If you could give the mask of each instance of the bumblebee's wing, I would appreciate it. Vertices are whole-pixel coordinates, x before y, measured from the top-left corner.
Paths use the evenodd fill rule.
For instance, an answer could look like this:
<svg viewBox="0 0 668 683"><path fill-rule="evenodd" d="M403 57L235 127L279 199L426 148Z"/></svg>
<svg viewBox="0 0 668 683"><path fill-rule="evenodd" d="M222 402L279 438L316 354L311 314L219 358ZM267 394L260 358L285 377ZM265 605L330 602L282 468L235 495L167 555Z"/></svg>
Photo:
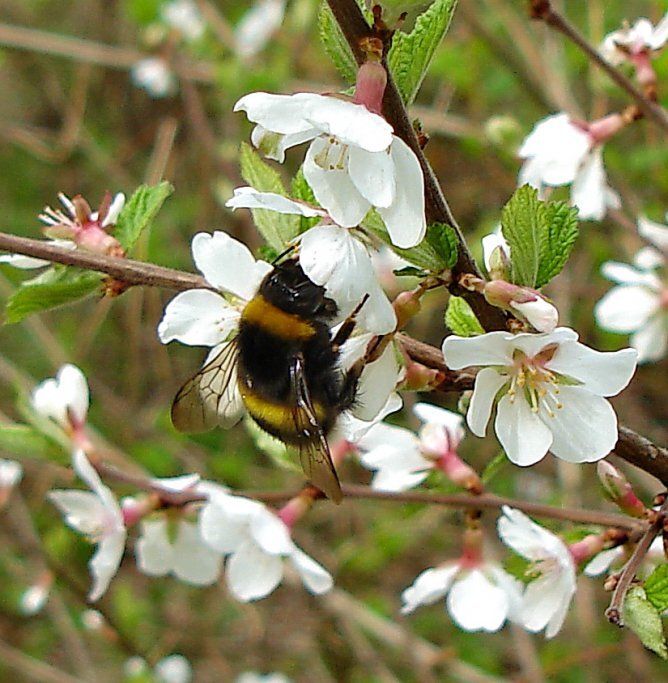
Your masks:
<svg viewBox="0 0 668 683"><path fill-rule="evenodd" d="M293 420L298 433L308 435L309 441L299 446L299 452L302 468L309 481L326 495L330 499L338 504L342 499L340 484L331 456L328 444L314 409L304 375L303 366L303 358L298 354L290 368L292 385L295 393L295 408L293 412Z"/></svg>
<svg viewBox="0 0 668 683"><path fill-rule="evenodd" d="M212 353L199 372L180 388L173 402L171 412L172 422L179 431L193 433L207 431L219 425L225 428L231 427L240 420L244 412L244 406L237 384L237 346L236 339L219 345Z"/></svg>

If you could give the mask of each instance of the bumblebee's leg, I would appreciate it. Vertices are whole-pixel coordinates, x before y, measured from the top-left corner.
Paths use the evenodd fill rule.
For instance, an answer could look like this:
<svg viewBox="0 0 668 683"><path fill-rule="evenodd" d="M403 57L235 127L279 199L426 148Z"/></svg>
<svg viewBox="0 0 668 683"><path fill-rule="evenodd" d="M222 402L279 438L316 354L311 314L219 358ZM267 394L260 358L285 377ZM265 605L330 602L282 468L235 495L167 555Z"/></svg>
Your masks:
<svg viewBox="0 0 668 683"><path fill-rule="evenodd" d="M336 352L338 352L341 345L346 342L354 330L356 323L356 318L363 306L369 298L369 294L366 294L362 300L351 313L343 322L331 342L332 349Z"/></svg>

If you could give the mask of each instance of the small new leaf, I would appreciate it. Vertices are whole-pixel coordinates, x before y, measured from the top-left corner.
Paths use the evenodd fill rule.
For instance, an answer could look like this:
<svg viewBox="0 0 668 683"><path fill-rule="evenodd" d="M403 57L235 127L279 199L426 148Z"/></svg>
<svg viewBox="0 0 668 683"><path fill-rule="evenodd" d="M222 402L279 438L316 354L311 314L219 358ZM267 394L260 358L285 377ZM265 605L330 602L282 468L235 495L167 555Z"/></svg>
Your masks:
<svg viewBox="0 0 668 683"><path fill-rule="evenodd" d="M578 211L576 207L570 207L565 202L553 201L546 204L546 229L541 236L539 264L535 287L540 288L561 272L569 256L578 234Z"/></svg>
<svg viewBox="0 0 668 683"><path fill-rule="evenodd" d="M647 598L660 614L668 609L668 564L664 563L656 567L654 571L647 578L644 583L644 588Z"/></svg>
<svg viewBox="0 0 668 683"><path fill-rule="evenodd" d="M428 69L430 63L436 49L447 32L456 4L456 0L436 0L429 8L417 18L415 25L412 31L408 34L398 31L394 34L391 48L388 55L388 63L393 77L405 105L409 107L413 103Z"/></svg>
<svg viewBox="0 0 668 683"><path fill-rule="evenodd" d="M450 226L442 223L432 223L428 225L426 236L426 240L434 249L444 264L446 268L452 268L457 261L458 251L458 245L456 233Z"/></svg>
<svg viewBox="0 0 668 683"><path fill-rule="evenodd" d="M71 267L56 265L33 279L23 282L7 301L5 312L5 322L10 323L18 323L30 314L46 310L77 301L98 290L104 276L98 273L86 271Z"/></svg>
<svg viewBox="0 0 668 683"><path fill-rule="evenodd" d="M644 645L664 659L668 659L668 650L664 636L661 618L655 606L648 600L644 590L638 586L632 586L625 598L622 610L622 614L624 625L631 629L640 639Z"/></svg>
<svg viewBox="0 0 668 683"><path fill-rule="evenodd" d="M261 192L271 192L286 196L287 194L279 173L262 159L249 144L242 143L240 153L240 163L242 177L250 186ZM299 217L294 215L282 214L265 209L252 209L253 219L259 231L270 246L280 253L284 250L289 241L299 234L300 224Z"/></svg>
<svg viewBox="0 0 668 683"><path fill-rule="evenodd" d="M464 337L470 337L484 334L485 331L467 302L462 297L451 296L449 300L445 316L445 324L454 334Z"/></svg>
<svg viewBox="0 0 668 683"><path fill-rule="evenodd" d="M535 288L540 270L541 245L547 230L547 218L545 204L540 200L536 189L528 185L518 188L503 209L501 216L501 227L503 236L510 246L511 258L511 279L513 284Z"/></svg>
<svg viewBox="0 0 668 683"><path fill-rule="evenodd" d="M319 36L326 53L343 79L350 85L355 84L358 66L352 51L338 23L334 17L331 10L326 2L321 2L318 18L318 28Z"/></svg>
<svg viewBox="0 0 668 683"><path fill-rule="evenodd" d="M131 250L145 229L149 227L165 201L172 193L174 188L169 182L165 181L153 186L142 185L135 191L123 208L118 217L113 233L114 237L118 240L127 253Z"/></svg>

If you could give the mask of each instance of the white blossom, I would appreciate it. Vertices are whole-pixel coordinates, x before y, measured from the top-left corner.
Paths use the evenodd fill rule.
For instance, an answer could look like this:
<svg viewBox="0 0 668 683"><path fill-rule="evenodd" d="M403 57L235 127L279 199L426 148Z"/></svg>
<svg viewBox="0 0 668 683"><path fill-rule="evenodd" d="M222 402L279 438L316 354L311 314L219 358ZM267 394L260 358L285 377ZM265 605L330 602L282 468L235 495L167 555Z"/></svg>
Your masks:
<svg viewBox="0 0 668 683"><path fill-rule="evenodd" d="M265 674L260 674L254 671L247 671L242 673L235 679L234 683L291 683L291 679L281 673L274 672Z"/></svg>
<svg viewBox="0 0 668 683"><path fill-rule="evenodd" d="M633 266L613 261L605 262L601 269L603 276L617 283L596 305L594 311L597 322L602 328L615 332L631 334L630 345L638 351L638 363L659 361L668 352L668 287L655 271L656 267L666 262L659 252L648 246L636 255Z"/></svg>
<svg viewBox="0 0 668 683"><path fill-rule="evenodd" d="M532 562L529 572L539 574L525 588L519 610L519 620L526 629L532 632L537 632L545 629L546 638L552 638L561 629L572 598L576 590L576 566L567 546L557 536L535 523L523 513L504 505L502 515L498 521L498 531L502 541L516 552Z"/></svg>
<svg viewBox="0 0 668 683"><path fill-rule="evenodd" d="M0 489L12 489L20 482L23 475L23 469L21 464L14 460L4 459L0 459Z"/></svg>
<svg viewBox="0 0 668 683"><path fill-rule="evenodd" d="M450 411L429 404L419 403L414 408L414 412L423 423L419 436L407 429L383 423L375 424L355 442L361 452L360 461L364 467L375 471L371 485L373 489L389 491L403 491L418 485L427 477L430 471L438 466L440 459L455 453L464 433L461 416Z"/></svg>
<svg viewBox="0 0 668 683"><path fill-rule="evenodd" d="M192 667L188 659L184 656L180 654L172 654L158 661L153 669L158 683L190 683L193 677Z"/></svg>
<svg viewBox="0 0 668 683"><path fill-rule="evenodd" d="M286 0L257 0L254 4L244 15L235 28L235 51L241 58L250 58L257 54L263 49L270 38L280 27L284 18Z"/></svg>
<svg viewBox="0 0 668 683"><path fill-rule="evenodd" d="M261 503L242 497L230 495L217 490L209 490L209 500L204 506L199 518L200 532L204 540L215 551L229 556L226 563L226 576L229 590L239 601L246 602L266 597L277 587L283 578L286 561L294 567L308 590L317 595L329 591L333 584L332 577L325 569L302 551L292 540L289 529L280 518Z"/></svg>
<svg viewBox="0 0 668 683"><path fill-rule="evenodd" d="M620 204L618 195L608 187L603 163L601 142L591 133L587 124L576 124L566 113L559 113L540 121L524 141L518 155L525 160L519 174L518 185L528 183L541 191L546 186L558 186L571 184L571 202L578 207L580 219L600 220L609 208L618 208Z"/></svg>
<svg viewBox="0 0 668 683"><path fill-rule="evenodd" d="M257 92L245 96L236 103L235 111L244 110L251 121L257 124L251 138L254 145L264 151L267 156L282 162L286 149L304 142L311 142L303 165L304 175L316 198L338 226L353 227L360 223L371 207L375 207L385 223L393 243L400 247L412 247L422 240L426 231L424 204L423 175L417 157L404 141L394 135L388 122L362 105L329 96L307 93L280 95Z"/></svg>
<svg viewBox="0 0 668 683"><path fill-rule="evenodd" d="M69 490L58 490L49 492L49 498L63 513L67 524L97 545L97 549L89 563L93 584L88 596L89 601L95 601L103 595L120 565L123 555L127 534L121 509L112 492L102 481L82 450L77 450L73 455L73 466L79 477L90 487L91 491Z"/></svg>
<svg viewBox="0 0 668 683"><path fill-rule="evenodd" d="M168 25L179 32L186 40L193 41L197 40L202 37L205 29L204 21L200 12L196 4L193 0L172 0L162 6L160 11L162 20Z"/></svg>
<svg viewBox="0 0 668 683"><path fill-rule="evenodd" d="M36 387L32 395L32 404L35 410L42 415L53 420L69 433L76 432L82 428L85 423L89 404L89 391L85 376L79 368L71 364L66 364L59 369L56 378L46 379Z"/></svg>
<svg viewBox="0 0 668 683"><path fill-rule="evenodd" d="M322 210L277 194L259 192L249 187L235 188L234 195L225 205L231 208L267 209L286 214L294 214L310 217L319 217L324 221L306 231L300 238L299 261L306 276L315 284L325 287L327 296L335 301L339 310L338 320L344 320L368 294L368 299L357 316L357 323L362 329L379 334L391 332L396 327L396 315L375 274L372 261L366 246L356 239L351 231L331 223L328 214Z"/></svg>
<svg viewBox="0 0 668 683"><path fill-rule="evenodd" d="M643 53L655 53L663 47L668 39L668 13L655 26L646 18L642 17L631 26L627 25L623 28L610 33L606 35L600 49L601 53L606 60L614 65L618 65L625 61L631 61L637 56Z"/></svg>
<svg viewBox="0 0 668 683"><path fill-rule="evenodd" d="M523 466L532 465L544 457L549 450L559 458L572 462L591 462L601 459L612 450L618 438L616 414L605 397L614 396L627 385L635 369L637 354L632 348L610 353L597 352L579 343L577 333L570 329L561 327L551 333L514 335L506 332L493 332L474 337L449 336L444 340L443 351L446 364L454 370L472 366L483 366L476 376L474 389L467 415L467 422L472 432L478 436L484 436L494 403L498 400L495 431L511 462Z"/></svg>
<svg viewBox="0 0 668 683"><path fill-rule="evenodd" d="M157 99L166 97L173 94L177 88L177 83L175 75L166 61L160 57L147 57L135 63L131 69L131 76L132 80L136 86L145 90L152 97Z"/></svg>
<svg viewBox="0 0 668 683"><path fill-rule="evenodd" d="M471 564L463 557L459 560L445 563L438 567L427 569L418 576L413 584L402 593L402 614L410 613L419 606L432 604L447 594L446 607L452 618L459 627L467 631L479 631L494 632L499 630L507 619L514 620L521 600L521 585L494 562L478 561Z"/></svg>

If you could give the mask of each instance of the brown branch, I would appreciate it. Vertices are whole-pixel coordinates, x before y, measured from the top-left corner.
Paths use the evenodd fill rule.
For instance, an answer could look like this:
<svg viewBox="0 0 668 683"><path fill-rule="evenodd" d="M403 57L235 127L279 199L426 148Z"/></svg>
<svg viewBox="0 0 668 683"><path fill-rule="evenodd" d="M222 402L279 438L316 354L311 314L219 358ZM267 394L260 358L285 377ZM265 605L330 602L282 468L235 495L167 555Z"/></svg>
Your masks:
<svg viewBox="0 0 668 683"><path fill-rule="evenodd" d="M387 121L393 126L395 133L405 141L416 155L423 171L425 187L425 207L428 221L447 224L456 232L458 243L458 259L452 270L454 276L453 283L449 288L451 292L466 299L484 328L489 331L506 329L506 317L501 310L488 304L481 295L460 288L456 282L458 274L471 273L481 277L478 267L469 250L463 235L451 212L432 169L420 146L407 111L400 94L385 63L388 79L383 102L383 114ZM365 61L365 55L359 48L360 40L373 34L371 27L367 24L361 11L355 0L327 0L329 6L350 46L359 65Z"/></svg>
<svg viewBox="0 0 668 683"><path fill-rule="evenodd" d="M532 18L542 21L547 25L559 32L580 48L589 59L598 66L623 90L634 100L645 116L667 132L668 130L668 114L662 107L648 98L620 71L604 59L594 47L561 15L552 8L550 0L530 0L530 14Z"/></svg>
<svg viewBox="0 0 668 683"><path fill-rule="evenodd" d="M77 250L67 250L42 241L0 233L0 248L12 252L105 273L129 285L157 286L179 291L194 288L212 288L201 276L133 260L108 256ZM624 426L619 426L619 438L614 450L614 454L654 476L668 487L668 449L658 446ZM461 391L473 388L475 374L470 371L454 372L445 365L441 350L400 333L397 340L413 360L443 373L444 379L436 389L440 391Z"/></svg>
<svg viewBox="0 0 668 683"><path fill-rule="evenodd" d="M129 285L157 286L180 291L195 288L212 288L201 276L147 263L80 250L70 250L59 247L44 241L21 237L0 232L0 249L52 262L91 270L104 273Z"/></svg>

